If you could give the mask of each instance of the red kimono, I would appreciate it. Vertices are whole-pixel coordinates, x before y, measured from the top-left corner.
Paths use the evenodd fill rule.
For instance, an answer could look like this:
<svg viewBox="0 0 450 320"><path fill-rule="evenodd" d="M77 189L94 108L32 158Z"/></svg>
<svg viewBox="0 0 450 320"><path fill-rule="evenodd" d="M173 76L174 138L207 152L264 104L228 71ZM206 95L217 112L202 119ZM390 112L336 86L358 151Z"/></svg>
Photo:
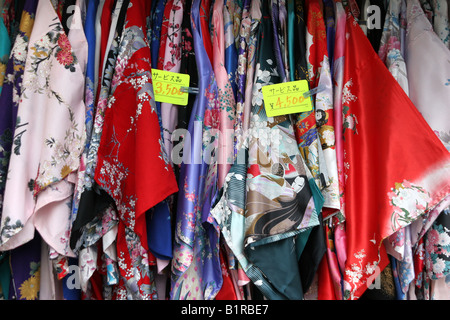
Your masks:
<svg viewBox="0 0 450 320"><path fill-rule="evenodd" d="M116 295L116 299L157 299L153 272L150 268L152 256L148 248L145 212L178 190L174 174L165 153L153 93L150 49L147 40L146 14L150 12L151 2L143 0L131 0L128 9L113 78L111 92L105 112L103 131L98 154L98 164L95 175L95 180L115 201L120 219L117 240L117 256L120 273L120 281Z"/></svg>
<svg viewBox="0 0 450 320"><path fill-rule="evenodd" d="M343 121L343 141L344 163L347 258L343 272L344 282L344 299L358 299L389 262L383 243L383 240L428 212L440 202L450 191L450 155L406 94L373 50L369 41L351 14L347 14L345 50L345 61L342 97Z"/></svg>

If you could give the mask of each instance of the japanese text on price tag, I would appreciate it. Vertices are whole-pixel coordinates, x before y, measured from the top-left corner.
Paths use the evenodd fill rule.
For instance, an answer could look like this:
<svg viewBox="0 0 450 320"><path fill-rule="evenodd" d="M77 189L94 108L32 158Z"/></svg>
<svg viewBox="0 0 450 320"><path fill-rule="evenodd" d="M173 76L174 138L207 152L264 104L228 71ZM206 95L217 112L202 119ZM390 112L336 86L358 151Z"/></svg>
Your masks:
<svg viewBox="0 0 450 320"><path fill-rule="evenodd" d="M152 69L153 88L155 95L155 101L169 103L179 105L187 105L188 101L189 94L181 91L181 87L189 87L190 77L188 74L183 74L165 71L156 69Z"/></svg>
<svg viewBox="0 0 450 320"><path fill-rule="evenodd" d="M268 117L271 117L289 114L311 111L313 108L310 96L305 97L304 94L309 91L309 86L307 80L300 80L298 81L294 81L271 85L262 86L262 90L266 113Z"/></svg>

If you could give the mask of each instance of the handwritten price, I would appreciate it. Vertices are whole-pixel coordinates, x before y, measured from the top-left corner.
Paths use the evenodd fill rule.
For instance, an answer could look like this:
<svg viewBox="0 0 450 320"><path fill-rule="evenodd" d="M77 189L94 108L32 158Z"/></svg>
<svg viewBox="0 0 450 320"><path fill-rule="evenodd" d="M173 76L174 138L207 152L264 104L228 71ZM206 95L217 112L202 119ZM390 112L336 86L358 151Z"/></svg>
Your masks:
<svg viewBox="0 0 450 320"><path fill-rule="evenodd" d="M167 83L163 84L163 82L156 82L155 87L155 94L159 95L172 96L180 96L184 94L185 93L180 90L180 87L172 85L171 83Z"/></svg>
<svg viewBox="0 0 450 320"><path fill-rule="evenodd" d="M186 74L182 74L161 70L156 69L152 69L153 84L154 88L155 97L155 101L168 103L178 105L187 105L188 101L189 94L180 90L183 87L189 87L190 76Z"/></svg>
<svg viewBox="0 0 450 320"><path fill-rule="evenodd" d="M305 103L305 100L310 98L306 98L302 95L298 96L284 95L286 96L281 96L276 99L276 102L269 102L269 105L272 110L274 109L293 108L297 107Z"/></svg>
<svg viewBox="0 0 450 320"><path fill-rule="evenodd" d="M310 111L313 109L310 96L305 97L305 93L309 92L309 86L306 80L295 81L263 86L262 90L265 108L266 113L268 117L271 117L289 114Z"/></svg>

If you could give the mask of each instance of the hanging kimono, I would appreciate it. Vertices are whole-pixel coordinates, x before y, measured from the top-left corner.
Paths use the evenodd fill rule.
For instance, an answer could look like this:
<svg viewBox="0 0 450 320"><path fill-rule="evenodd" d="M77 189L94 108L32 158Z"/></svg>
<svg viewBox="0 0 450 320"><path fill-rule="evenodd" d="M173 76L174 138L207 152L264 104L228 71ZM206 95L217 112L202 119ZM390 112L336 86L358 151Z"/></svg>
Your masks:
<svg viewBox="0 0 450 320"><path fill-rule="evenodd" d="M100 63L101 58L100 56L101 42L102 36L101 31L102 27L101 22L101 17L106 0L99 0L96 11L95 22L95 56L94 79L94 101L96 102L98 97L97 96L99 85Z"/></svg>
<svg viewBox="0 0 450 320"><path fill-rule="evenodd" d="M19 104L14 139L14 148L11 157L2 218L2 234L1 239L2 249L12 249L32 240L36 228L52 248L62 255L72 255L68 243L70 214L67 214L73 191L73 185L85 139L84 127L85 119L85 108L83 100L84 85L83 76L85 61L85 44L81 37L75 42L77 46L73 47L66 36L50 2L41 0L38 5L35 22L29 44L29 52L26 61L23 83L23 90ZM74 91L67 94L67 82ZM36 109L41 107L42 111L37 113ZM59 75L56 80L55 73Z"/></svg>
<svg viewBox="0 0 450 320"><path fill-rule="evenodd" d="M177 300L200 300L214 300L223 283L219 254L219 231L210 213L213 197L216 193L215 186L217 182L217 164L211 157L216 144L219 117L217 85L206 48L212 48L207 20L208 16L204 15L208 1L197 0L192 3L191 12L191 23L194 42L195 56L198 69L198 80L199 92L194 103L186 137L184 141L183 160L180 170L179 185L183 187L178 194L177 211L174 246L174 257L172 261L172 273L170 299Z"/></svg>
<svg viewBox="0 0 450 320"><path fill-rule="evenodd" d="M34 16L36 9L37 1L31 0L26 3L22 17L20 28L20 32L14 43L9 61L5 71L6 76L3 89L0 98L0 148L1 146L0 157L0 213L1 215L3 200L3 196L7 178L8 165L10 158L13 140L13 135L16 122L17 110L21 92L23 75L25 66L25 61L27 56L29 39L34 22Z"/></svg>
<svg viewBox="0 0 450 320"><path fill-rule="evenodd" d="M328 182L326 179L326 186L322 191L325 200L324 205L331 213L335 213L340 208L339 203L339 194L335 139L333 100L333 88L330 61L328 54L328 45L314 44L318 46L316 55L323 61L318 65L322 66L318 70L317 81L317 85L323 87L322 91L317 93L315 99L316 122L320 144L323 151L324 165L326 169L328 177ZM320 14L315 16L319 21L317 35L325 33L325 27L324 20L320 18ZM326 41L320 35L316 41ZM313 49L310 47L310 54L312 54ZM320 8L319 6L316 10Z"/></svg>
<svg viewBox="0 0 450 320"><path fill-rule="evenodd" d="M260 17L261 13L260 8L260 0L246 0L243 3L239 36L237 72L236 77L237 90L236 99L236 113L234 125L234 159L242 160L242 156L247 154L240 149L246 146L246 141L248 137L248 130L251 107L251 95L255 62L255 53L257 42L257 35ZM235 257L235 254L241 254L244 247L240 244L236 250L235 243L241 241L244 233L244 226L242 223L244 217L240 215L229 221L228 229L232 228L238 230L232 232L240 234L233 242L231 250L233 254L233 261L231 262L232 273L237 272L237 283L240 289L251 281L245 273L239 257ZM245 198L245 194L232 194L233 199L239 195L239 202L244 208ZM215 219L223 214L217 212L217 206L214 210ZM226 242L229 247L231 239L227 238ZM225 190L222 197L228 197ZM232 165L237 167L237 162ZM226 201L224 198L219 201ZM238 162L240 166L244 164ZM246 266L247 262L242 264ZM242 168L245 170L246 166ZM231 182L226 184L233 184Z"/></svg>
<svg viewBox="0 0 450 320"><path fill-rule="evenodd" d="M112 199L102 190L94 180L94 176L97 164L97 155L102 132L102 128L104 121L104 113L108 103L107 99L109 94L113 77L113 71L118 49L118 40L121 36L128 0L123 1L119 0L115 8L114 21L106 25L102 25L101 35L100 54L104 53L105 57L99 63L99 88L95 104L95 112L92 129L90 133L89 148L86 153L85 167L80 167L85 172L84 177L79 175L78 188L79 197L78 210L73 210L71 235L70 244L72 249L76 252L82 247L86 247L90 246L85 242L88 238L90 244L96 243L97 237L94 241L91 226L102 220L102 215L107 209L112 215L115 210L111 210ZM103 12L108 12L110 8L107 1L103 7ZM107 46L109 37L111 40L111 47Z"/></svg>
<svg viewBox="0 0 450 320"><path fill-rule="evenodd" d="M314 216L315 221L319 221L318 226L304 230L297 238L296 245L296 254L299 261L299 267L302 284L302 290L306 292L311 284L313 278L317 267L322 257L324 248L323 243L325 238L324 237L321 225L320 216ZM289 40L286 34L287 28L287 10L284 1L272 1L272 30L274 37L274 54L279 67L282 82L286 81L290 78L289 61L289 56L284 53L288 47L294 46L286 40ZM315 212L320 212L323 204L323 198L321 194L316 193L317 187L314 182L309 182L314 201ZM307 176L312 175L308 171Z"/></svg>
<svg viewBox="0 0 450 320"><path fill-rule="evenodd" d="M93 121L95 113L95 102L94 95L96 91L94 86L95 76L95 47L96 43L94 27L96 12L98 4L98 0L89 0L87 6L86 18L84 30L88 47L88 52L86 68L86 74L85 81L86 85L84 97L84 101L86 106L86 110L85 114L86 120L85 127L86 125L86 143L80 161L80 167L78 174L77 184L74 193L74 199L72 205L72 221L75 221L78 211L81 194L84 190L84 178L88 151L89 151L93 125Z"/></svg>
<svg viewBox="0 0 450 320"><path fill-rule="evenodd" d="M131 0L128 6L111 87L111 93L108 99L108 105L105 110L103 130L98 151L98 163L95 173L95 180L108 194L114 201L120 218L117 239L117 252L120 278L116 294L116 299L155 299L154 274L150 267L145 217L145 212L175 192L177 188L172 169L168 162L161 137L151 79L151 58L150 49L147 41L146 14L150 9L150 5L147 1ZM125 103L125 101L136 101L136 104ZM148 146L145 148L136 148L142 145Z"/></svg>
<svg viewBox="0 0 450 320"><path fill-rule="evenodd" d="M163 70L177 73L180 71L181 55L181 24L183 19L184 1L179 0L175 0L166 5L166 11L169 7L169 18L167 21L167 27L163 24L162 32L165 32L166 36L162 44L165 44L165 49L160 51L160 58L163 58L161 65L157 66ZM164 143L166 151L169 156L171 155L172 147L171 134L176 127L178 106L166 103L161 103L161 110L162 124L164 131Z"/></svg>
<svg viewBox="0 0 450 320"><path fill-rule="evenodd" d="M293 237L301 230L318 224L315 213L315 208L304 163L296 145L293 128L288 116L266 117L261 88L266 85L280 82L280 68L277 64L278 59L274 55L275 38L269 13L270 2L265 0L262 4L262 15L258 35L258 47L257 51L248 148L248 154L245 217L244 253L254 265L245 272L261 292L269 299L298 299L302 297L302 292ZM269 262L274 259L281 262L276 265ZM290 275L287 279L284 275Z"/></svg>
<svg viewBox="0 0 450 320"><path fill-rule="evenodd" d="M280 58L280 65L284 66L283 67L284 78L286 82L289 78L290 71L289 70L289 61L287 45L288 38L287 35L287 10L285 0L277 0L272 2L272 19L274 31L274 36L276 40L275 46L277 55L279 54ZM279 48L279 51L276 49Z"/></svg>
<svg viewBox="0 0 450 320"><path fill-rule="evenodd" d="M417 1L407 2L407 34L405 47L407 51L406 62L408 73L410 97L416 107L447 148L450 151L450 114L448 111L448 102L450 99L450 81L448 75L450 71L450 52L448 49L431 29L431 25L424 15ZM425 83L421 79L424 72L430 75ZM431 108L429 104L430 100L434 101Z"/></svg>
<svg viewBox="0 0 450 320"><path fill-rule="evenodd" d="M212 27L210 19L211 19L211 0L205 0L200 2L200 22L202 30L204 30L205 33L208 32L208 37L203 38L203 44L207 53L209 59L211 64L213 63L213 53L212 48L211 35L208 30L212 29Z"/></svg>
<svg viewBox="0 0 450 320"><path fill-rule="evenodd" d="M345 65L344 69L342 101L346 116L344 124L345 199L347 250L347 257L344 274L344 299L358 299L373 280L389 262L382 241L394 233L412 222L438 204L450 192L449 154L416 110L412 103L373 51L369 42L351 14L348 14L346 27L348 35L345 44ZM416 154L406 163L397 164L392 154L400 150L405 154ZM380 141L390 141L389 145L379 145ZM397 142L391 138L396 136L403 138ZM368 166L375 176L368 175ZM392 121L402 115L402 121ZM386 147L386 151L380 152L381 147ZM424 151L417 155L417 149ZM379 175L383 175L383 179L379 180Z"/></svg>
<svg viewBox="0 0 450 320"><path fill-rule="evenodd" d="M0 98L0 186L0 217L2 210L4 193L13 140L13 135L16 121L17 111L20 96L22 89L22 81L28 48L27 46L34 22L34 15L36 11L37 1L33 0L28 0L24 5L18 35L13 45L12 51L7 65L5 81ZM35 239L19 248L6 252L1 252L0 267L0 275L2 291L4 299L14 298L19 299L38 299L38 288L32 286L39 282L39 269L35 266L39 265L40 257L40 237L35 234ZM24 289L17 291L25 282ZM11 274L11 265L14 270L14 274ZM14 285L10 282L14 280ZM29 278L30 275L35 277ZM16 266L20 266L18 270Z"/></svg>
<svg viewBox="0 0 450 320"><path fill-rule="evenodd" d="M425 17L424 13L417 1L407 2L407 19L406 48L407 52L406 59L406 66L408 70L409 87L411 100L447 149L450 151L450 130L448 112L448 102L450 98L449 81L446 75L450 70L450 52L447 47L431 29L431 24ZM429 285L431 289L426 291L426 298L432 298L434 290L439 291L434 284L432 285L426 283L430 280L435 281L440 278L444 278L449 273L435 274L431 271L424 275L424 286ZM444 226L447 221L444 216L438 224L432 226L431 234L435 228L445 230ZM425 83L417 81L417 76L422 75L425 71L429 76L429 80ZM445 207L450 207L450 198L448 197L439 205ZM430 248L431 252L435 252L436 248L432 244L425 248ZM430 65L429 60L423 58L425 54L430 59L434 62ZM433 104L431 109L429 105L429 99L433 99ZM427 219L440 219L435 216ZM449 285L444 282L441 283L445 287ZM423 52L426 47L427 53ZM432 267L427 270L434 270Z"/></svg>
<svg viewBox="0 0 450 320"><path fill-rule="evenodd" d="M198 77L194 46L193 45L193 37L191 27L191 20L190 16L191 10L191 1L186 1L183 13L181 36L181 52L180 73L186 74L190 74L190 86L196 88L198 85ZM178 106L178 111L177 134L173 135L172 139L174 146L181 144L183 138L181 133L188 128L191 112L196 96L195 94L190 94L188 98L188 102L186 106ZM181 161L179 163L175 163L175 170L178 180L179 176L179 172ZM177 152L173 153L177 155Z"/></svg>
<svg viewBox="0 0 450 320"><path fill-rule="evenodd" d="M174 5L173 1L168 2L164 1L153 1L151 15L148 20L148 33L147 37L150 44L152 67L164 70L169 70L174 67L179 68L179 62L181 53L176 44L181 41L180 26L175 23L174 19L180 20L183 9ZM171 242L172 236L171 208L172 197L169 197L146 212L148 245L150 250L155 257L157 262L157 270L156 281L158 289L158 299L161 299L159 292L165 292L166 272L162 272L169 265L173 250ZM171 163L172 158L170 152L172 148L171 135L177 118L178 108L170 104L165 103L163 107L164 113L164 117L162 114L162 102L155 101L161 133L161 139L163 139L165 147L165 151ZM175 121L171 120L171 114L175 117ZM173 24L170 30L169 24ZM174 48L169 47L175 44ZM171 56L171 52L176 54ZM169 35L168 33L174 31Z"/></svg>
<svg viewBox="0 0 450 320"><path fill-rule="evenodd" d="M213 35L213 68L218 87L219 119L219 138L217 151L218 171L218 189L222 187L226 176L233 161L235 152L234 147L234 139L235 103L234 92L225 67L225 43L224 20L223 12L224 8L222 1L216 1L214 4L212 18L214 24ZM234 36L233 38L232 46L234 46Z"/></svg>
<svg viewBox="0 0 450 320"><path fill-rule="evenodd" d="M251 20L250 35L247 48L247 67L245 89L244 113L243 128L244 133L248 131L250 122L253 90L255 68L256 64L256 50L258 43L258 35L261 16L262 16L260 8L261 4L261 1L252 1L250 11Z"/></svg>
<svg viewBox="0 0 450 320"><path fill-rule="evenodd" d="M326 169L323 165L323 159L318 158L322 156L316 123L315 110L307 112L303 112L296 115L295 124L296 136L299 148L305 161L315 180L318 187L322 190L327 186L326 175ZM309 1L305 1L305 17L307 18L306 27L306 58L308 73L308 81L311 89L317 86L319 64L323 59L319 51L313 49L318 47L316 46L326 45L326 42L319 41L317 33L315 39L313 36L317 30L319 32L318 26L324 26L320 24L319 19L313 18L314 14L322 18L322 14L318 5L314 0L311 6ZM325 37L325 30L322 30L321 36ZM313 47L314 41L319 42ZM324 38L319 40L326 40Z"/></svg>
<svg viewBox="0 0 450 320"><path fill-rule="evenodd" d="M450 299L450 284L448 280L450 262L448 252L449 254L450 238L450 234L449 230L450 224L450 209L448 208L442 211L435 221L430 229L425 236L424 243L426 250L424 259L425 268L423 277L424 279L425 300L446 300Z"/></svg>
<svg viewBox="0 0 450 320"><path fill-rule="evenodd" d="M405 1L399 0L392 0L389 4L382 35L380 42L380 47L378 53L379 57L386 65L393 76L401 86L407 95L409 95L408 77L406 65L404 57L405 57L405 13L406 5Z"/></svg>
<svg viewBox="0 0 450 320"><path fill-rule="evenodd" d="M233 93L233 99L236 100L237 88L237 80L238 52L237 41L239 41L238 35L240 26L240 21L242 14L242 9L239 1L231 0L224 0L222 5L223 7L222 19L223 29L224 48L222 49L224 57L222 58L224 62L224 66L226 70L228 79ZM214 24L214 30L215 28L215 22Z"/></svg>
<svg viewBox="0 0 450 320"><path fill-rule="evenodd" d="M244 131L244 117L245 95L246 74L247 68L248 46L250 35L251 19L250 8L252 0L244 0L243 5L242 18L239 30L239 37L237 57L237 63L235 80L236 86L236 98L234 130L234 157L237 156L240 144L243 139Z"/></svg>
<svg viewBox="0 0 450 320"><path fill-rule="evenodd" d="M84 175L79 176L78 185L79 201L78 210L73 210L72 225L70 244L74 251L78 253L79 260L78 264L80 272L80 285L84 299L101 299L112 296L110 286L116 285L118 281L118 271L112 259L117 259L115 249L116 244L114 241L117 234L118 215L111 198L98 184L94 178L98 160L97 155L102 134L105 112L108 102L108 98L113 80L113 72L118 50L120 38L122 33L128 1L117 1L115 7L111 9L109 3L104 3L102 15L106 12L114 11L113 19L107 24L102 25L101 35L100 52L105 52L106 57L98 63L100 87L95 106L95 112L89 144L89 148L86 153L85 167L80 167L84 171ZM108 270L101 274L100 269ZM107 256L102 256L103 251ZM99 268L104 264L104 268Z"/></svg>
<svg viewBox="0 0 450 320"><path fill-rule="evenodd" d="M98 102L103 76L103 72L105 68L106 63L105 59L108 54L108 48L107 50L108 43L112 35L109 31L111 26L114 29L111 25L111 21L118 15L113 13L116 6L117 9L117 5L115 5L114 0L105 0L100 2L99 9L99 19L100 25L97 31L97 41L99 41L99 45L96 44L96 59L98 59L97 84L96 91L97 89L96 99L96 103ZM123 1L119 1L120 4Z"/></svg>
<svg viewBox="0 0 450 320"><path fill-rule="evenodd" d="M184 5L184 1L177 0L169 1L165 6L161 28L158 65L158 69L179 73L181 66L181 26L183 19ZM172 237L170 211L170 203L173 202L171 198L157 205L148 216L149 242L149 246L151 250L158 259L158 271L161 272L170 262L173 249L171 243ZM172 134L176 127L178 120L178 105L156 102L160 109L160 120L165 150L172 165Z"/></svg>
<svg viewBox="0 0 450 320"><path fill-rule="evenodd" d="M389 4L381 38L378 54L380 58L386 65L392 75L400 85L407 95L409 93L407 72L404 57L405 49L404 51L405 12L406 6L405 1L399 0L392 0ZM404 297L409 287L410 282L415 278L413 259L410 224L389 237L384 244L388 253L395 260L395 265L397 270L398 294Z"/></svg>

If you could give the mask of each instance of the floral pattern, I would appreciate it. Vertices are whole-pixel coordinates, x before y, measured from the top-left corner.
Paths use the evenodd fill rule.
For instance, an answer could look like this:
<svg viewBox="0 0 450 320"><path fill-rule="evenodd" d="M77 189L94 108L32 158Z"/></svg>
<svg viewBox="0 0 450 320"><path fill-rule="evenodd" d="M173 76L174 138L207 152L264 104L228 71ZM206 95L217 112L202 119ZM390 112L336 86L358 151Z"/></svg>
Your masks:
<svg viewBox="0 0 450 320"><path fill-rule="evenodd" d="M40 284L40 263L32 263L30 267L30 277L22 283L18 289L20 295L18 299L29 300L38 300L39 296Z"/></svg>
<svg viewBox="0 0 450 320"><path fill-rule="evenodd" d="M357 261L357 263L352 263L349 268L346 268L345 272L347 280L344 281L344 294L343 298L347 300L349 299L354 300L360 298L354 295L355 289L359 286L364 285L364 280L371 276L375 275L379 261L368 262L366 263L365 259L367 255L364 249L362 249L356 253L354 253L354 257ZM366 282L365 285L369 288L370 283Z"/></svg>
<svg viewBox="0 0 450 320"><path fill-rule="evenodd" d="M390 203L393 208L392 221L392 227L394 231L401 227L408 225L420 215L428 211L429 210L428 205L431 201L430 194L421 187L413 184L406 180L401 183L397 183L394 188L392 188L388 195Z"/></svg>
<svg viewBox="0 0 450 320"><path fill-rule="evenodd" d="M153 270L149 267L154 264L154 259L148 250L146 231L145 212L177 190L173 172L165 158L160 156L164 148L160 141L161 135L153 92L151 72L151 54L147 39L146 22L139 13L144 10L150 10L148 1L132 0L126 8L127 19L122 31L114 73L111 83L111 92L107 99L108 103L104 111L104 120L98 152L98 162L95 172L95 181L114 200L119 218L117 240L117 253L119 274L119 282L115 290L115 298L120 299L157 299ZM136 141L146 144L150 147L145 150L136 150ZM155 176L166 182L162 187L159 183L158 190L154 189L156 185ZM133 155L143 151L142 156L137 157L141 161L135 161ZM147 161L153 163L152 171L148 170ZM131 98L135 103L131 105L123 102ZM128 119L123 121L118 119Z"/></svg>
<svg viewBox="0 0 450 320"><path fill-rule="evenodd" d="M73 188L73 176L78 170L85 139L85 108L82 95L84 61L76 58L84 43L77 40L77 46L72 47L65 34L58 17L48 13L54 11L49 3L43 2L38 4L36 12L44 12L32 27L39 31L32 33L29 43L29 49L25 62L21 96L18 107L13 142L14 146L9 165L8 179L5 189L5 199L2 220L2 228L9 230L6 237L0 238L4 248L11 248L30 241L34 235L34 228L37 228L49 246L64 255L71 255L67 242L69 224L67 210ZM70 82L76 93L66 92L62 88ZM60 213L58 221L50 218L58 209ZM10 221L15 221L14 234L10 233L11 229ZM16 200L23 203L19 209L16 205ZM58 194L58 205L52 195ZM17 53L23 40L18 40ZM7 197L8 194L16 195L20 198ZM41 219L41 214L47 215L48 219ZM27 169L23 172L25 162ZM54 206L46 206L52 202ZM73 40L78 36L74 33ZM32 144L36 148L29 148ZM33 221L29 220L34 215ZM59 75L57 80L55 74Z"/></svg>
<svg viewBox="0 0 450 320"><path fill-rule="evenodd" d="M441 278L446 277L450 274L450 262L449 258L450 254L450 235L449 222L450 210L448 209L443 211L431 228L427 233L425 242L426 250L425 262L427 273L427 278L434 280Z"/></svg>
<svg viewBox="0 0 450 320"><path fill-rule="evenodd" d="M352 79L351 79L346 83L344 84L343 89L342 99L343 107L342 112L343 110L343 130L344 134L347 129L351 130L355 134L359 133L358 132L357 127L358 122L357 118L355 114L350 113L350 108L349 104L357 100L357 97L351 93L350 88L353 84ZM345 135L344 138L345 140Z"/></svg>
<svg viewBox="0 0 450 320"><path fill-rule="evenodd" d="M343 269L344 295L346 299L358 299L367 288L368 282L389 264L389 258L381 248L385 239L394 240L393 234L417 221L445 198L448 191L448 153L444 146L437 140L433 132L428 130L425 137L423 130L419 139L412 139L407 143L399 141L398 148L416 150L419 143L430 151L425 154L421 154L422 160L416 158L405 166L397 164L392 153L376 150L377 156L366 155L367 147L374 141L380 141L380 134L387 134L379 128L391 128L388 135L392 137L394 129L405 134L405 130L417 131L419 126L429 127L423 118L412 112L410 120L416 125L398 123L392 124L395 116L392 112L399 112L399 107L408 110L415 107L400 85L371 50L370 43L352 15L348 13L346 26L345 55L345 64L343 78L342 99L343 109L348 106L347 116L351 116L355 121L349 124L344 133L343 147L345 183L344 187L345 203L345 222L347 258ZM377 178L377 174L370 174L387 165L392 173L382 181ZM415 265L416 283L423 281L420 263ZM360 201L375 202L367 207L361 215ZM382 91L388 87L392 94L386 97L377 95L378 90ZM377 89L367 85L375 79L368 76L376 77L378 85ZM362 224L369 228L362 233L358 231ZM376 72L367 71L362 72L363 67L374 71L377 64ZM366 170L367 165L374 169L369 172ZM430 152L437 153L431 157ZM382 112L377 106L383 107Z"/></svg>

